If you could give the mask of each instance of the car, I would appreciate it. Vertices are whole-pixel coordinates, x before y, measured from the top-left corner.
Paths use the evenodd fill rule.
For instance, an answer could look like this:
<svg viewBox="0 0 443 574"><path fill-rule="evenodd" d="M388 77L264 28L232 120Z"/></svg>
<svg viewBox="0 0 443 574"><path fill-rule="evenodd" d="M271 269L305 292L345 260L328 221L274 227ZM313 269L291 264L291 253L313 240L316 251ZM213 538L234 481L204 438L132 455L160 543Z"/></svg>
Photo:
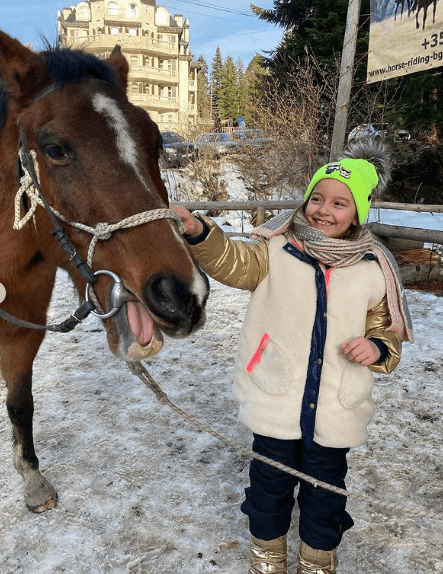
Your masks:
<svg viewBox="0 0 443 574"><path fill-rule="evenodd" d="M177 133L172 131L162 131L161 134L163 144L160 156L160 167L178 167L186 165L191 161L195 161L195 147L192 142L188 141Z"/></svg>
<svg viewBox="0 0 443 574"><path fill-rule="evenodd" d="M388 123L369 123L367 124L363 124L356 127L348 134L348 142L364 137L371 137L377 139L385 139L388 135ZM393 131L394 141L398 142L408 141L411 137L410 133L405 130L400 130L398 129Z"/></svg>
<svg viewBox="0 0 443 574"><path fill-rule="evenodd" d="M273 138L268 135L265 131L259 128L247 128L243 129L237 129L232 132L232 137L234 140L244 144L248 144L256 147L260 147L273 142Z"/></svg>
<svg viewBox="0 0 443 574"><path fill-rule="evenodd" d="M240 141L235 141L230 133L220 132L222 133L208 133L199 135L194 142L198 155L201 156L218 158L238 151L240 145Z"/></svg>
<svg viewBox="0 0 443 574"><path fill-rule="evenodd" d="M378 139L386 138L387 134L387 129L388 125L384 123L379 124L371 123L363 124L356 127L349 133L348 138L348 142L357 139L364 137L368 137Z"/></svg>

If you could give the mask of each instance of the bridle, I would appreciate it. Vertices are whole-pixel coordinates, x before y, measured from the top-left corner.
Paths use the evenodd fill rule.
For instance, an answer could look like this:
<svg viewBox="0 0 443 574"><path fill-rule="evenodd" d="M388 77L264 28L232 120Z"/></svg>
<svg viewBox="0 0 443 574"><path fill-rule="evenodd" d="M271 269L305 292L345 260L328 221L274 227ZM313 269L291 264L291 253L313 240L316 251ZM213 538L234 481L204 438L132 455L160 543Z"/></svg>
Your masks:
<svg viewBox="0 0 443 574"><path fill-rule="evenodd" d="M28 139L23 129L19 124L20 139L19 143L18 160L20 179L20 186L15 199L15 215L13 229L20 230L32 219L38 205L42 206L48 215L53 226L52 234L63 251L77 268L86 283L85 302L65 321L57 325L40 325L19 319L7 313L0 308L0 317L13 324L32 329L43 329L58 332L66 332L71 330L90 314L94 315L102 319L108 319L117 313L125 301L134 300L134 298L124 287L120 277L112 271L103 269L94 272L92 268L92 260L95 247L98 241L109 239L115 230L134 227L151 221L168 218L176 221L182 233L183 225L179 216L174 210L167 208L154 209L139 213L112 224L102 222L93 227L77 222L71 222L49 205L42 192L38 174L39 170L35 151L29 149ZM66 234L60 220L93 235L88 249L87 262L79 255L74 245ZM110 296L111 309L108 313L104 313L93 290L93 285L96 281L98 275L108 275L114 282ZM21 207L27 204L25 198L29 198L30 206L25 215L21 217ZM41 97L52 91L51 87L45 90Z"/></svg>

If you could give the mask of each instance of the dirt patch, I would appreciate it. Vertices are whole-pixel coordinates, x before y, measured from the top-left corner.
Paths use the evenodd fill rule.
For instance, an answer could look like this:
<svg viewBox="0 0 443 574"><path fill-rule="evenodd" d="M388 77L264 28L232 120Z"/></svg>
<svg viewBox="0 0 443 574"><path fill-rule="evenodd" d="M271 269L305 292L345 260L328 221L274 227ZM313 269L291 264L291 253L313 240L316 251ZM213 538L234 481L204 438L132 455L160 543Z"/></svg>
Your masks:
<svg viewBox="0 0 443 574"><path fill-rule="evenodd" d="M421 284L410 286L407 288L414 290L422 292L426 292L431 293L439 297L443 297L443 280L432 280L430 281L421 283Z"/></svg>

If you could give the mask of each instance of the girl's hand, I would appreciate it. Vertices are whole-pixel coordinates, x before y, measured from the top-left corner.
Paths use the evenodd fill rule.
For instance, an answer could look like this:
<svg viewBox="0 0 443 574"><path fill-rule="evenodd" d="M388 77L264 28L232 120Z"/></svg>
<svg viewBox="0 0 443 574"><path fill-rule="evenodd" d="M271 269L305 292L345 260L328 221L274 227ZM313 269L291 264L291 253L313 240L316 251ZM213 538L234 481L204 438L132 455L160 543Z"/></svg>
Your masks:
<svg viewBox="0 0 443 574"><path fill-rule="evenodd" d="M358 337L346 344L342 344L340 347L344 356L348 358L350 361L354 361L362 366L369 366L377 362L380 358L380 351L376 345L371 341L364 337Z"/></svg>
<svg viewBox="0 0 443 574"><path fill-rule="evenodd" d="M192 215L187 209L182 206L178 205L172 205L171 203L170 208L176 211L180 217L182 221L184 228L184 232L188 235L192 237L196 237L202 233L204 229L201 221L197 218Z"/></svg>

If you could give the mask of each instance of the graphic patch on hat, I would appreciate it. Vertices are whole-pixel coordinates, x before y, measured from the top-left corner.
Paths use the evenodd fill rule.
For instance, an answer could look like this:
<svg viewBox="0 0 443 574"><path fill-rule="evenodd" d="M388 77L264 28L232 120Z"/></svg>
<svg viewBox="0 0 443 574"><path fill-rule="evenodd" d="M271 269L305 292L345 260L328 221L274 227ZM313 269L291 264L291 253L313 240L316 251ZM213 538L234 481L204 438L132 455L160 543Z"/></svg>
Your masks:
<svg viewBox="0 0 443 574"><path fill-rule="evenodd" d="M335 171L339 171L340 172L340 176L344 178L345 179L349 179L352 173L352 172L344 168L339 164L341 163L332 163L327 166L325 173L329 175Z"/></svg>

